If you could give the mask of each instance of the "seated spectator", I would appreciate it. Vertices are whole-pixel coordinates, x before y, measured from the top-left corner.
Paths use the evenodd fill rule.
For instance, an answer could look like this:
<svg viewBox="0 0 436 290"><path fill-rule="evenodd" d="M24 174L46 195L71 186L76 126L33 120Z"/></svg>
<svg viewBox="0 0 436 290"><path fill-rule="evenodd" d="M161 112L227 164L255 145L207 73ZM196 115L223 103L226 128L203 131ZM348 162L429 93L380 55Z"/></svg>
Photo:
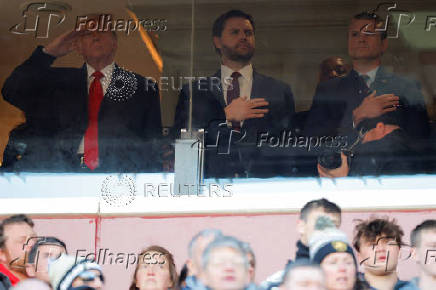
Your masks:
<svg viewBox="0 0 436 290"><path fill-rule="evenodd" d="M35 243L30 250L27 258L26 267L26 272L28 276L32 278L36 278L49 284L48 269L48 265L51 261L55 260L61 256L61 254L66 254L66 246L64 242L54 237L38 237Z"/></svg>
<svg viewBox="0 0 436 290"><path fill-rule="evenodd" d="M250 284L250 275L247 255L241 242L234 237L224 236L216 239L209 244L202 255L203 281L207 287L213 290L243 290Z"/></svg>
<svg viewBox="0 0 436 290"><path fill-rule="evenodd" d="M304 259L310 259L309 253L308 240L314 230L315 222L319 216L327 216L332 219L337 227L339 227L341 223L341 210L339 206L332 202L324 198L316 200L313 200L306 203L300 211L300 215L297 224L297 231L299 232L300 238L297 242L297 250L295 260ZM276 288L281 284L282 284L285 272L281 270L266 278L266 280L261 283L260 287L264 289L271 289ZM292 262L291 261L288 261L288 265Z"/></svg>
<svg viewBox="0 0 436 290"><path fill-rule="evenodd" d="M303 290L307 289L316 290L324 290L325 279L324 274L319 265L311 262L305 259L301 259L293 263L288 264L285 270L285 274L284 276L283 283L280 287L280 290Z"/></svg>
<svg viewBox="0 0 436 290"><path fill-rule="evenodd" d="M360 143L353 148L348 156L341 151L341 165L337 168L329 169L318 164L318 172L321 177L328 177L332 178L336 177L355 176L369 175L374 176L394 174L406 174L417 173L422 171L421 161L413 159L417 152L411 145L410 137L398 126L400 110L395 111L397 112L388 113L378 117L362 121L357 128L361 132Z"/></svg>
<svg viewBox="0 0 436 290"><path fill-rule="evenodd" d="M177 282L178 278L173 256L169 251L162 247L154 245L147 248L139 255L137 266L134 275L132 283L129 290L144 290L149 289L158 290L177 289Z"/></svg>
<svg viewBox="0 0 436 290"><path fill-rule="evenodd" d="M403 287L401 290L431 290L436 289L436 262L434 253L436 252L436 219L427 220L416 226L412 232L410 237L411 243L415 250L415 256L416 262L419 268L419 272L418 276L410 281L409 285Z"/></svg>
<svg viewBox="0 0 436 290"><path fill-rule="evenodd" d="M316 200L313 200L305 204L301 210L299 218L297 222L297 229L300 235L300 239L297 243L297 247L296 260L303 258L309 258L309 251L308 242L309 238L313 232L316 220L321 216L329 216L333 221L337 228L341 223L341 211L340 207L336 204L324 198Z"/></svg>
<svg viewBox="0 0 436 290"><path fill-rule="evenodd" d="M6 276L9 280L12 286L14 286L21 280L28 279L25 268L25 262L26 252L30 249L31 244L27 242L33 240L31 238L36 236L34 229L33 230L34 225L33 221L26 215L18 214L20 215L14 215L3 220L0 224L0 273Z"/></svg>
<svg viewBox="0 0 436 290"><path fill-rule="evenodd" d="M366 289L357 279L357 266L358 266L356 258L346 236L342 231L338 230L332 220L328 217L323 216L317 219L315 227L316 229L310 238L310 258L312 262L320 264L325 276L325 285L327 290L347 290Z"/></svg>
<svg viewBox="0 0 436 290"><path fill-rule="evenodd" d="M345 62L343 58L335 56L332 56L322 61L320 65L319 79L319 83L325 81L339 77L343 77L347 75L350 70L350 69L349 65L345 64Z"/></svg>
<svg viewBox="0 0 436 290"><path fill-rule="evenodd" d="M12 290L51 290L51 287L46 283L40 280L36 279L27 279L25 280L20 282L15 286L10 289Z"/></svg>
<svg viewBox="0 0 436 290"><path fill-rule="evenodd" d="M27 279L20 282L15 286L10 289L12 290L50 290L52 289L49 284L48 284L45 282L38 279L30 278L31 279Z"/></svg>
<svg viewBox="0 0 436 290"><path fill-rule="evenodd" d="M398 289L406 284L406 281L399 280L397 272L397 268L400 251L402 245L403 231L394 219L382 218L371 218L356 225L354 234L353 245L358 255L360 265L363 266L363 273L359 273L359 279L368 286L377 289Z"/></svg>
<svg viewBox="0 0 436 290"><path fill-rule="evenodd" d="M49 264L49 275L50 283L53 289L54 290L79 290L89 289L102 290L103 288L104 278L101 267L96 263L92 261L84 259L81 260L69 255L63 254L56 260Z"/></svg>
<svg viewBox="0 0 436 290"><path fill-rule="evenodd" d="M203 253L206 247L215 239L222 236L222 231L215 229L205 229L196 234L192 239L189 244L188 249L188 253L189 257L187 262L188 272L188 276L186 279L186 285L185 290L192 289L206 289L202 281L203 275L201 263Z"/></svg>

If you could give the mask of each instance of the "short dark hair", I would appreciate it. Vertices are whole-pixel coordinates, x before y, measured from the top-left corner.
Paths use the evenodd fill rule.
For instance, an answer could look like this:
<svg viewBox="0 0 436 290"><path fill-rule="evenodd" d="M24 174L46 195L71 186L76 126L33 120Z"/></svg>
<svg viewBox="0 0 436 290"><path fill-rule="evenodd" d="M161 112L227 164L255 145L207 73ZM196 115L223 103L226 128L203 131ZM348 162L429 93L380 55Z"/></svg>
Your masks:
<svg viewBox="0 0 436 290"><path fill-rule="evenodd" d="M28 254L27 260L26 262L30 264L33 264L37 255L38 249L40 246L47 245L53 245L57 246L62 247L66 250L66 244L62 241L55 237L49 237L51 236L47 237L38 237L35 243L30 250Z"/></svg>
<svg viewBox="0 0 436 290"><path fill-rule="evenodd" d="M304 258L293 261L292 261L286 265L284 272L283 278L280 284L284 284L291 274L295 269L304 268L309 268L318 270L322 272L321 267L320 269L320 264L312 262L311 260Z"/></svg>
<svg viewBox="0 0 436 290"><path fill-rule="evenodd" d="M4 227L7 225L21 223L25 223L31 227L33 228L34 224L31 218L30 219L27 215L21 214L16 214L18 215L13 215L3 220L0 224L0 248L3 248L5 244L6 238L4 235Z"/></svg>
<svg viewBox="0 0 436 290"><path fill-rule="evenodd" d="M420 224L415 227L412 231L410 235L411 246L416 247L421 243L421 232L425 230L431 230L436 231L436 220L434 219L429 219L431 220L426 220Z"/></svg>
<svg viewBox="0 0 436 290"><path fill-rule="evenodd" d="M376 127L378 123L382 123L386 125L394 125L400 127L401 127L401 122L406 112L405 108L400 106L399 108L398 108L394 111L385 113L379 116L372 118L366 118L361 121L356 127L357 132L363 132L365 133L372 129ZM406 103L404 99L405 98L400 98L400 105L401 103L405 104Z"/></svg>
<svg viewBox="0 0 436 290"><path fill-rule="evenodd" d="M352 20L356 19L358 20L362 19L367 20L374 20L375 22L375 28L379 28L384 26L385 22L379 15L372 11L363 11L365 12L361 12L353 16ZM381 36L382 41L383 40L387 38L387 27L385 30L379 31Z"/></svg>
<svg viewBox="0 0 436 290"><path fill-rule="evenodd" d="M300 219L306 221L308 216L312 210L321 208L327 213L331 213L341 215L341 208L336 204L324 198L316 200L314 200L310 201L304 205L302 209L300 211Z"/></svg>
<svg viewBox="0 0 436 290"><path fill-rule="evenodd" d="M404 233L400 226L397 223L395 219L390 220L388 217L384 218L378 218L372 217L369 219L361 222L355 226L355 232L353 242L353 246L359 253L361 245L361 238L371 242L376 242L377 237L383 235L394 238L400 248L402 245L402 238L404 235Z"/></svg>
<svg viewBox="0 0 436 290"><path fill-rule="evenodd" d="M214 22L212 30L212 37L221 37L223 31L226 23L228 19L235 18L243 18L249 20L253 28L253 32L255 32L255 23L253 18L251 15L244 12L240 10L230 10L223 14L218 17ZM219 53L220 53L219 49L215 47L215 50Z"/></svg>

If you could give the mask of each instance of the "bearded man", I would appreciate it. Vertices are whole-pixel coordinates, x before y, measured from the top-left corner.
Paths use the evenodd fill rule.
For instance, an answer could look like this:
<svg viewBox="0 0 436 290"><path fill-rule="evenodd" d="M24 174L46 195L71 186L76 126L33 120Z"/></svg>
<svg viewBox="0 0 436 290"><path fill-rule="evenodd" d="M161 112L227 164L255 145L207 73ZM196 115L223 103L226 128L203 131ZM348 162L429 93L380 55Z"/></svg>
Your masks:
<svg viewBox="0 0 436 290"><path fill-rule="evenodd" d="M260 134L266 132L272 136L279 136L279 132L290 127L292 117L295 112L294 98L289 85L267 76L257 73L251 62L255 48L255 24L252 16L240 10L231 10L221 15L215 20L212 31L213 41L216 51L220 57L221 66L214 76L200 80L193 85L192 128L204 128L206 132L205 177L238 177L274 175L281 175L280 166L262 155L262 150L256 146L256 140ZM189 89L186 85L181 92L176 110L175 127L177 137L181 128L187 128L187 123L189 111Z"/></svg>

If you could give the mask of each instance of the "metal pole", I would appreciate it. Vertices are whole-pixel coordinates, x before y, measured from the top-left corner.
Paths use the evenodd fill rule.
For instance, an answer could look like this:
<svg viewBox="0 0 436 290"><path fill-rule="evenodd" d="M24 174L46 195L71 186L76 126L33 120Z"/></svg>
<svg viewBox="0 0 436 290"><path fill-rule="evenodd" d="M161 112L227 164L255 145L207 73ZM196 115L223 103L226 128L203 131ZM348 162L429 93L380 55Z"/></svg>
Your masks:
<svg viewBox="0 0 436 290"><path fill-rule="evenodd" d="M194 49L195 23L195 0L192 0L191 15L191 41L190 62L190 76L192 77L194 73ZM192 136L192 114L193 114L192 110L193 103L192 105L193 93L193 81L189 81L189 110L188 115L189 113L188 120L188 134Z"/></svg>

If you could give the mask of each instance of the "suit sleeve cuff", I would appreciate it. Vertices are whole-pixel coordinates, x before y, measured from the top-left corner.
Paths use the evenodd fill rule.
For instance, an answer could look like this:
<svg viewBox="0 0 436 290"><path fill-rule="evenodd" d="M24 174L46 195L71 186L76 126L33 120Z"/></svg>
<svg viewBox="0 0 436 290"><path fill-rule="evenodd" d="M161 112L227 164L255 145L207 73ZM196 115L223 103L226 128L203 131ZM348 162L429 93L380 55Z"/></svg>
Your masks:
<svg viewBox="0 0 436 290"><path fill-rule="evenodd" d="M29 59L32 63L36 63L36 64L49 67L55 61L56 57L44 52L44 50L43 46L38 46L33 53L30 59Z"/></svg>

